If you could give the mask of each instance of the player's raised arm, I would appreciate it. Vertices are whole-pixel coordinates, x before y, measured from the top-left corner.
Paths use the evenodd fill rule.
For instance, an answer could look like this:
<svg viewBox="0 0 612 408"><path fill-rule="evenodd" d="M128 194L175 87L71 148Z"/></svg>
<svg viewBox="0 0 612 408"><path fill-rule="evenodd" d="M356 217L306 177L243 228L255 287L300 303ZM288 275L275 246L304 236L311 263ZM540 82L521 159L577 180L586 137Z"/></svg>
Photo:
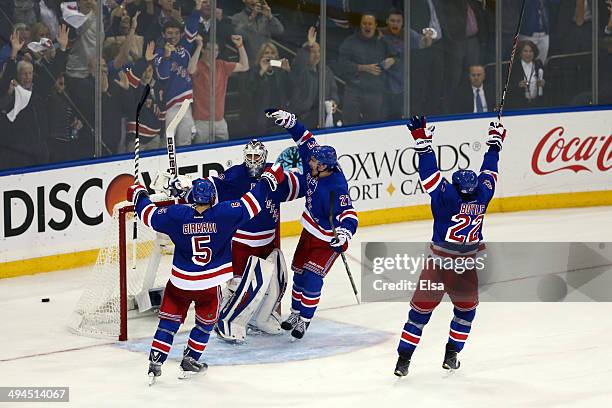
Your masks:
<svg viewBox="0 0 612 408"><path fill-rule="evenodd" d="M456 195L455 190L446 188L449 183L441 174L438 166L436 157L432 147L432 143L435 127L431 126L427 127L425 116L414 116L408 120L407 125L415 142L415 150L419 156L419 174L423 188L432 198L432 200L445 200L447 195Z"/></svg>
<svg viewBox="0 0 612 408"><path fill-rule="evenodd" d="M301 174L289 171L284 171L284 181L278 185L278 189L274 192L272 194L278 197L278 202L285 202L292 201L305 196L306 184L305 177Z"/></svg>
<svg viewBox="0 0 612 408"><path fill-rule="evenodd" d="M482 165L480 169L480 174L478 178L479 184L487 188L482 188L489 201L493 196L498 178L498 168L499 154L506 136L506 130L500 122L491 122L489 126L487 144L490 147L484 156Z"/></svg>
<svg viewBox="0 0 612 408"><path fill-rule="evenodd" d="M298 149L302 163L303 169L308 169L309 167L308 163L312 155L312 151L318 144L313 134L298 121L295 114L279 109L267 109L265 113L268 118L274 119L275 124L288 130L294 140L298 146Z"/></svg>
<svg viewBox="0 0 612 408"><path fill-rule="evenodd" d="M147 226L158 232L164 233L168 234L176 225L172 216L183 209L180 207L170 207L158 208L150 199L146 188L140 184L136 184L129 187L127 193L127 199L134 204L139 219Z"/></svg>
<svg viewBox="0 0 612 408"><path fill-rule="evenodd" d="M198 32L198 27L201 15L202 0L195 0L194 9L185 22L184 32L181 38L180 44L188 50L190 55L194 49L194 42Z"/></svg>
<svg viewBox="0 0 612 408"><path fill-rule="evenodd" d="M279 184L283 182L285 176L281 164L276 164L262 173L261 178L254 187L240 198L240 200L226 201L219 203L214 209L218 216L235 229L246 223L257 215L265 206L265 202L269 194L277 190Z"/></svg>

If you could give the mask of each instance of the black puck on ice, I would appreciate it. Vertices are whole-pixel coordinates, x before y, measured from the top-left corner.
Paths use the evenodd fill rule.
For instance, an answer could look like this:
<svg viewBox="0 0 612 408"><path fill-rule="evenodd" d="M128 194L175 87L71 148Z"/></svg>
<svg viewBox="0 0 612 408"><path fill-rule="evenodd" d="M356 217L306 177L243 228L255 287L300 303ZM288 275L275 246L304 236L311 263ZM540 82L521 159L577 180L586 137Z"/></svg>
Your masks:
<svg viewBox="0 0 612 408"><path fill-rule="evenodd" d="M50 299L48 298L43 298L42 297L41 302L45 303L50 302Z"/></svg>

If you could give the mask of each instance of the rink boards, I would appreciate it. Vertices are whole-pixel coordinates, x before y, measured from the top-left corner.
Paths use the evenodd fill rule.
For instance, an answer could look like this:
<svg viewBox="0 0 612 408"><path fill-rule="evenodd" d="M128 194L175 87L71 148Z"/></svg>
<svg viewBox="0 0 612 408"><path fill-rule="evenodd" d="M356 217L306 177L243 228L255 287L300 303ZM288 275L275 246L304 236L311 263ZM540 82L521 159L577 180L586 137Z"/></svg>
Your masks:
<svg viewBox="0 0 612 408"><path fill-rule="evenodd" d="M133 159L125 156L91 164L75 165L0 177L2 184L2 245L0 249L0 278L86 265L93 262L111 222L110 208L125 197L125 189L133 180ZM595 109L582 111L510 116L504 119L508 134L501 156L495 196L489 211L512 211L612 204L612 134L612 116L610 110ZM316 132L318 143L334 145L339 155L339 160L348 180L351 197L360 217L360 226L430 218L429 200L418 177L418 161L409 132L402 123L375 127L358 127L338 132ZM455 170L464 168L479 169L486 146L487 128L491 117L484 118L435 121L434 145L442 175L449 179ZM214 175L233 164L241 163L243 142L218 147L180 150L177 157L180 172L200 176ZM301 229L298 222L303 202L299 201L282 205L282 235L296 235ZM140 159L140 168L146 185L159 170L167 168L167 158L164 151ZM284 149L294 144L285 134L266 141L270 160L274 160Z"/></svg>

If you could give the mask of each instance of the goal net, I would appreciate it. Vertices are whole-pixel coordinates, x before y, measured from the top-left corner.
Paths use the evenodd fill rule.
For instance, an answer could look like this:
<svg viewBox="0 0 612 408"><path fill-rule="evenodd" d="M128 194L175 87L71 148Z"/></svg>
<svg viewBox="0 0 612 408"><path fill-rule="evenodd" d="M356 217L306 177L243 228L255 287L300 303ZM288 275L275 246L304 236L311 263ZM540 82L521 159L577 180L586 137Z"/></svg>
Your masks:
<svg viewBox="0 0 612 408"><path fill-rule="evenodd" d="M134 207L130 202L124 201L114 207L111 221L89 279L71 317L69 327L75 333L87 336L117 338L121 340L127 340L127 326L128 312L137 314L149 311L159 306L160 296L160 288L164 287L169 277L173 245L167 236L157 233L137 220L137 239L133 241ZM159 206L167 206L176 203L165 195L159 194L150 197Z"/></svg>

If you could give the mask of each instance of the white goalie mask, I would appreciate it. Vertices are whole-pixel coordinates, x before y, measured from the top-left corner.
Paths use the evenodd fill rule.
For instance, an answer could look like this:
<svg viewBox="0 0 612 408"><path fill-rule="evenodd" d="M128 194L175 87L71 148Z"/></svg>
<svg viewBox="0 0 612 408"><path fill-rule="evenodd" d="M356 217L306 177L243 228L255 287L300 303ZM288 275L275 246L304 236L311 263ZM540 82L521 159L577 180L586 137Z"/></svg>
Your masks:
<svg viewBox="0 0 612 408"><path fill-rule="evenodd" d="M267 150L263 144L263 143L255 139L254 139L247 143L243 151L244 158L244 162L248 170L249 175L252 177L260 177L263 172L267 157Z"/></svg>

